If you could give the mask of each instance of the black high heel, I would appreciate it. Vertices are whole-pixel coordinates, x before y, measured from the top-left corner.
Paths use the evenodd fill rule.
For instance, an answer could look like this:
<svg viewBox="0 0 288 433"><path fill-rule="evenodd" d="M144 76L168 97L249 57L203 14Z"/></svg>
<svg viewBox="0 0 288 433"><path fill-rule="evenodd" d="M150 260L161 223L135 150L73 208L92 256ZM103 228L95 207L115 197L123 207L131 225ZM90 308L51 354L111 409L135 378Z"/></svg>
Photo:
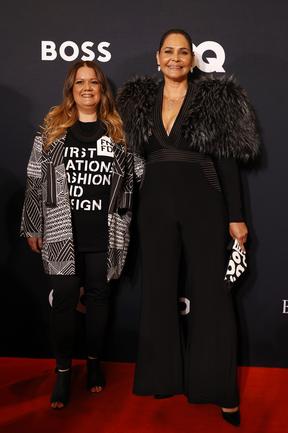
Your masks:
<svg viewBox="0 0 288 433"><path fill-rule="evenodd" d="M222 408L221 411L223 419L234 426L239 427L240 425L240 410L238 409L237 411L233 412L224 412Z"/></svg>
<svg viewBox="0 0 288 433"><path fill-rule="evenodd" d="M69 401L70 395L71 373L71 367L69 370L65 371L59 371L56 367L55 372L57 375L56 381L51 395L50 401L51 405L53 403L62 403L63 407L56 407L50 406L54 409L60 409L64 407L66 406Z"/></svg>
<svg viewBox="0 0 288 433"><path fill-rule="evenodd" d="M87 389L91 390L92 388L97 387L101 387L102 389L105 387L106 383L105 377L103 372L101 368L100 361L98 358L94 359L87 358Z"/></svg>

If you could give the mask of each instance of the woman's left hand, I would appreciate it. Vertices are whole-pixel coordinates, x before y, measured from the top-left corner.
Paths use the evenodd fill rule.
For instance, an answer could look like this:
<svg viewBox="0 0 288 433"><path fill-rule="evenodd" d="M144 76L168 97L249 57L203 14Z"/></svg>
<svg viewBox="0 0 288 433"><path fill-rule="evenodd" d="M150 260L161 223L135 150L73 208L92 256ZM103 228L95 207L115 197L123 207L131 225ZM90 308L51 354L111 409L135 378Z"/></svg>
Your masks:
<svg viewBox="0 0 288 433"><path fill-rule="evenodd" d="M229 225L229 232L231 236L233 239L237 239L239 243L242 250L245 251L245 247L244 244L246 243L248 235L248 229L245 223L243 222L230 222Z"/></svg>

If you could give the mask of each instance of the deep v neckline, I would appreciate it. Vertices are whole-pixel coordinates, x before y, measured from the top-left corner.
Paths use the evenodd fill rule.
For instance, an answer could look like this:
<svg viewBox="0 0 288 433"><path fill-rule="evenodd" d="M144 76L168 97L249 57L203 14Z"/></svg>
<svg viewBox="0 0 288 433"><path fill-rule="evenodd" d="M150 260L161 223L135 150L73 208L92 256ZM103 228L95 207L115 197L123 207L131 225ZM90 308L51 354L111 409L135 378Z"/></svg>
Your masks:
<svg viewBox="0 0 288 433"><path fill-rule="evenodd" d="M181 127L189 106L190 104L190 97L192 89L191 83L189 82L186 94L182 104L173 124L169 134L167 132L164 126L162 115L163 100L164 82L160 87L157 95L155 107L154 112L154 130L155 134L160 142L164 147L178 147L178 143L181 139Z"/></svg>

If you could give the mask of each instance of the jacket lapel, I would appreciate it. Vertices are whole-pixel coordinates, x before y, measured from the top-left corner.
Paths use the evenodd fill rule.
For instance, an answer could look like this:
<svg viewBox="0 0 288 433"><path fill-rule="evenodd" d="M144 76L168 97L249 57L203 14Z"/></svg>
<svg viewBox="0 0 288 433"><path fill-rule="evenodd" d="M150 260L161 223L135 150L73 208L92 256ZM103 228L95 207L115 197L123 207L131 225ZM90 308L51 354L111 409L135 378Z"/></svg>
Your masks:
<svg viewBox="0 0 288 433"><path fill-rule="evenodd" d="M49 148L47 152L44 152L44 158L47 164L47 194L46 207L56 207L57 203L56 194L56 183L55 168L63 163L63 152L66 135L54 141Z"/></svg>
<svg viewBox="0 0 288 433"><path fill-rule="evenodd" d="M110 199L108 212L113 213L117 206L117 199L119 191L120 191L123 180L125 168L125 150L119 145L114 143L113 148L114 153L114 157L112 165L112 176L111 180Z"/></svg>
<svg viewBox="0 0 288 433"><path fill-rule="evenodd" d="M63 163L63 153L64 145L67 133L64 136L58 139L53 142L48 150L47 154L46 154L50 162L53 163L54 167L55 167Z"/></svg>

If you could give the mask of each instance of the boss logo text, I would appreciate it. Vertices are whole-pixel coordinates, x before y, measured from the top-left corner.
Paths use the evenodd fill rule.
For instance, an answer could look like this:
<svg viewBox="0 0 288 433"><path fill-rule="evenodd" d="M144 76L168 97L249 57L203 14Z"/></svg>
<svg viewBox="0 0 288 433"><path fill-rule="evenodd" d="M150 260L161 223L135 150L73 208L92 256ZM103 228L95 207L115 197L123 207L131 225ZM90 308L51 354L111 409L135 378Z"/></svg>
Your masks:
<svg viewBox="0 0 288 433"><path fill-rule="evenodd" d="M107 62L111 60L111 54L108 50L110 43L105 41L99 42L96 48L97 54L94 51L94 42L88 41L83 42L79 48L76 42L72 41L65 41L57 48L55 41L49 41L41 41L41 61L53 61L57 59L58 55L65 61L74 61L80 56L81 60L86 61L92 61L96 59L101 62Z"/></svg>

